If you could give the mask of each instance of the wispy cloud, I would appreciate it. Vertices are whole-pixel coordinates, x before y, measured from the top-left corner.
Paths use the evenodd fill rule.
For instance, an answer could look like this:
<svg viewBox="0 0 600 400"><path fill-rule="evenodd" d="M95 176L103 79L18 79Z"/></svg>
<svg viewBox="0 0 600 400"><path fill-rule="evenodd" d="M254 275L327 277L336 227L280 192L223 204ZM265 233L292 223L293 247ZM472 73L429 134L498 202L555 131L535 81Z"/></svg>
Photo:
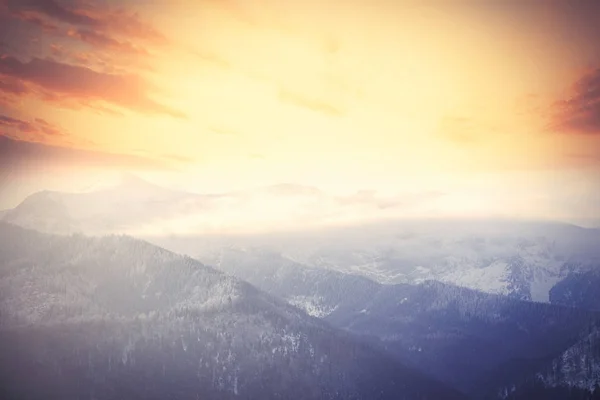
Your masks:
<svg viewBox="0 0 600 400"><path fill-rule="evenodd" d="M0 115L0 134L21 138L25 136L31 140L44 140L47 136L54 137L62 136L65 134L61 128L44 120L44 119L37 118L31 121L27 121L20 119L14 118L4 115Z"/></svg>
<svg viewBox="0 0 600 400"><path fill-rule="evenodd" d="M85 29L71 29L67 32L68 36L79 39L84 42L98 48L102 48L113 51L136 56L145 55L149 55L148 51L143 47L137 46L128 41L120 41L97 31Z"/></svg>
<svg viewBox="0 0 600 400"><path fill-rule="evenodd" d="M150 98L151 86L141 78L135 75L125 75L101 73L85 67L71 65L50 60L34 58L27 62L23 62L13 57L3 55L0 59L0 74L20 82L22 89L25 83L32 85L31 90L27 94L37 94L50 101L73 100L83 104L99 101L144 113L157 114L165 114L178 118L186 118L185 114L179 111L162 104Z"/></svg>
<svg viewBox="0 0 600 400"><path fill-rule="evenodd" d="M577 167L597 166L600 165L600 154L580 153L570 153L565 156L568 162L573 165Z"/></svg>
<svg viewBox="0 0 600 400"><path fill-rule="evenodd" d="M33 14L26 12L19 12L14 14L23 21L34 25L40 28L44 33L51 34L55 34L59 32L59 27L55 24L45 19Z"/></svg>
<svg viewBox="0 0 600 400"><path fill-rule="evenodd" d="M25 94L29 92L29 90L26 85L22 82L18 80L0 76L0 92L2 92L14 95L21 95Z"/></svg>
<svg viewBox="0 0 600 400"><path fill-rule="evenodd" d="M562 99L553 104L552 117L550 123L550 129L560 132L570 134L584 134L595 135L600 134L600 68L583 75L571 88L570 95L566 99Z"/></svg>
<svg viewBox="0 0 600 400"><path fill-rule="evenodd" d="M209 64L222 69L227 69L231 68L230 62L223 57L214 52L194 50L190 50L190 54L191 54L200 61L205 64Z"/></svg>
<svg viewBox="0 0 600 400"><path fill-rule="evenodd" d="M15 169L26 165L45 166L90 167L99 167L115 169L130 168L137 168L162 170L171 168L171 164L164 161L139 156L78 149L74 148L50 145L37 142L13 139L0 134L0 168ZM46 125L44 120L35 121L39 127ZM8 123L19 123L13 121Z"/></svg>
<svg viewBox="0 0 600 400"><path fill-rule="evenodd" d="M138 14L125 7L115 8L103 2L92 2L85 0L0 0L0 23L6 26L3 33L10 45L2 52L22 58L36 56L43 58L50 56L58 58L62 62L72 62L104 72L133 71L140 69L151 70L153 57L162 52L172 49L174 44L152 25L142 20ZM41 35L53 42L49 49L45 49L38 43ZM27 46L26 42L38 41L36 46ZM80 57L87 52L94 53L93 57Z"/></svg>
<svg viewBox="0 0 600 400"><path fill-rule="evenodd" d="M73 0L64 3L53 0L2 0L13 16L31 22L33 17L37 18L36 23L41 19L45 23L51 20L61 23L90 29L101 32L108 32L142 40L155 44L164 45L168 43L168 39L153 26L141 20L138 15L121 8L113 8L80 0L78 1Z"/></svg>
<svg viewBox="0 0 600 400"><path fill-rule="evenodd" d="M40 131L47 135L54 136L59 136L64 134L62 130L57 126L46 121L46 120L39 118L35 118L35 120L34 120L38 127Z"/></svg>

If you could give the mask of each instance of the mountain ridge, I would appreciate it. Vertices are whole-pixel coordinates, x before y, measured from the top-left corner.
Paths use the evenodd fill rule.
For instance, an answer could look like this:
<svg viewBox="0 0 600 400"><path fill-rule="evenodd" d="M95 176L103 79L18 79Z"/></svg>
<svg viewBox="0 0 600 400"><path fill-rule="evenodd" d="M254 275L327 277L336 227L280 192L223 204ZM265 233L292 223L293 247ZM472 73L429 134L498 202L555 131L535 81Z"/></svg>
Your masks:
<svg viewBox="0 0 600 400"><path fill-rule="evenodd" d="M580 331L594 318L600 320L600 314L569 307L530 302L453 286L435 281L426 281L417 285L405 284L383 285L360 276L304 266L266 250L239 250L235 248L202 260L243 279L336 326L367 338L415 367L432 374L437 378L470 394L482 395L502 385L503 380L518 379L521 374L544 365L544 359L553 357L578 341ZM520 358L524 359L500 375L500 369ZM496 375L504 377L496 381Z"/></svg>
<svg viewBox="0 0 600 400"><path fill-rule="evenodd" d="M405 399L465 398L458 392L407 367L371 346L234 277L206 266L190 258L177 255L143 241L123 235L99 237L49 235L0 222L0 373L3 389L14 398L82 397L159 399L171 396L216 399L244 398L359 399Z"/></svg>

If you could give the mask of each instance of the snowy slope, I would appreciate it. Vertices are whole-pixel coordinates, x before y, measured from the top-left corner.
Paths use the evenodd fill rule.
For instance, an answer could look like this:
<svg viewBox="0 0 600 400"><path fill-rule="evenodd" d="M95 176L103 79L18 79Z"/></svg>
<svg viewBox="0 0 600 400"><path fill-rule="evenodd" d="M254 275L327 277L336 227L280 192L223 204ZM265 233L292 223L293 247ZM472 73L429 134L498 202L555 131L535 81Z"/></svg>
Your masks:
<svg viewBox="0 0 600 400"><path fill-rule="evenodd" d="M540 222L498 221L440 221L398 221L376 225L349 226L344 228L289 234L242 236L213 236L154 238L148 239L193 256L207 256L224 248L258 248L278 253L285 258L307 266L360 275L381 283L417 283L429 280L436 280L490 293L507 295L520 299L548 302L550 289L570 275L600 269L600 231L567 225Z"/></svg>
<svg viewBox="0 0 600 400"><path fill-rule="evenodd" d="M506 379L520 374L522 365L542 358L555 356L577 340L581 331L595 314L586 311L524 301L496 295L487 294L436 282L427 281L417 285L401 284L380 284L360 276L300 265L274 252L258 249L239 250L230 247L201 260L240 277L268 292L285 299L291 304L338 327L373 339L401 359L468 393L481 393L505 382L503 377L496 380L495 371L512 362L518 363L506 375Z"/></svg>

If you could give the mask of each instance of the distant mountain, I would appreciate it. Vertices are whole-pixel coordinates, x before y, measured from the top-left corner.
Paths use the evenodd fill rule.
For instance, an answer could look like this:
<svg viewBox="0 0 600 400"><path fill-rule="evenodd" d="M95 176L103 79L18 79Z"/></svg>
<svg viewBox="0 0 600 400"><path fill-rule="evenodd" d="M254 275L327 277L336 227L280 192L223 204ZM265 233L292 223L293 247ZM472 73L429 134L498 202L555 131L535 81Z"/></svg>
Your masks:
<svg viewBox="0 0 600 400"><path fill-rule="evenodd" d="M90 192L78 193L71 193L44 191L36 193L28 197L14 209L7 211L3 218L5 222L40 231L58 234L85 233L90 234L120 233L143 226L177 214L184 205L193 208L202 207L209 200L199 195L166 189L152 184L130 174L124 174L116 185Z"/></svg>
<svg viewBox="0 0 600 400"><path fill-rule="evenodd" d="M596 270L578 274L572 274L552 288L550 292L550 301L555 304L560 304L574 307L578 307L593 310L600 310L600 267Z"/></svg>
<svg viewBox="0 0 600 400"><path fill-rule="evenodd" d="M90 238L79 235L52 236L0 223L0 394L1 398L38 399L58 398L133 399L196 398L211 399L461 399L461 394L406 367L379 351L236 278L226 275L189 258L176 255L142 241L123 236Z"/></svg>
<svg viewBox="0 0 600 400"><path fill-rule="evenodd" d="M117 183L88 189L87 193L42 192L32 194L6 215L6 221L21 226L39 230L49 233L67 234L77 232L88 234L126 233L137 235L199 234L233 232L260 232L294 230L396 214L412 207L426 205L427 201L440 196L438 192L406 193L386 197L374 191L359 191L353 194L334 195L311 186L286 183L221 193L201 194L172 190L158 186L130 174L124 174Z"/></svg>
<svg viewBox="0 0 600 400"><path fill-rule="evenodd" d="M417 283L429 280L437 280L486 292L507 295L518 299L548 302L551 288L572 274L580 274L600 268L600 230L558 223L493 219L411 219L349 224L346 218L408 206L404 197L382 198L374 192L362 191L346 196L333 196L314 187L290 184L283 184L220 194L199 194L166 189L126 173L118 184L84 193L40 192L32 195L2 217L5 222L50 233L67 234L78 232L89 234L127 233L193 256L199 253L198 247L213 243L215 248L226 246L267 248L305 265L361 275L381 283ZM311 224L338 220L347 222L343 227L313 229ZM417 203L437 194L432 193L410 200ZM275 234L256 234L262 229L276 229ZM251 231L248 235L226 233L234 231Z"/></svg>
<svg viewBox="0 0 600 400"><path fill-rule="evenodd" d="M283 298L312 315L322 318L333 325L363 336L382 346L397 357L449 384L473 395L482 395L535 370L576 342L580 334L598 314L570 308L527 302L430 281L415 285L403 284L383 285L359 276L303 266L276 253L263 250L251 250L225 249L201 260L244 279L270 293Z"/></svg>
<svg viewBox="0 0 600 400"><path fill-rule="evenodd" d="M403 220L300 232L257 235L212 235L153 237L147 239L192 256L216 252L223 248L259 248L274 252L304 265L363 276L381 283L416 283L435 280L496 294L503 294L517 299L549 302L550 289L569 276L600 269L600 231L560 223L499 220Z"/></svg>

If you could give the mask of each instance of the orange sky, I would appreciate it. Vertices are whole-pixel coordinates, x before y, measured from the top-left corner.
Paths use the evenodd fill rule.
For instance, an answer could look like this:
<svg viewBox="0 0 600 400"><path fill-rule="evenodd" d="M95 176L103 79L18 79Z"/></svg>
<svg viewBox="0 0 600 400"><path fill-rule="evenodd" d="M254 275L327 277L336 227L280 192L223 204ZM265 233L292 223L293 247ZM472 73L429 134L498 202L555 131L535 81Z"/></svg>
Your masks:
<svg viewBox="0 0 600 400"><path fill-rule="evenodd" d="M387 193L420 190L442 190L449 194L439 212L503 212L512 215L566 219L599 217L600 187L600 48L593 39L600 36L600 8L594 2L524 1L520 2L351 0L347 1L206 0L108 1L76 0L0 0L0 126L1 208L15 205L24 195L42 188L76 189L76 176L115 170L133 170L157 183L204 192L283 182L300 183L338 190L375 189Z"/></svg>

